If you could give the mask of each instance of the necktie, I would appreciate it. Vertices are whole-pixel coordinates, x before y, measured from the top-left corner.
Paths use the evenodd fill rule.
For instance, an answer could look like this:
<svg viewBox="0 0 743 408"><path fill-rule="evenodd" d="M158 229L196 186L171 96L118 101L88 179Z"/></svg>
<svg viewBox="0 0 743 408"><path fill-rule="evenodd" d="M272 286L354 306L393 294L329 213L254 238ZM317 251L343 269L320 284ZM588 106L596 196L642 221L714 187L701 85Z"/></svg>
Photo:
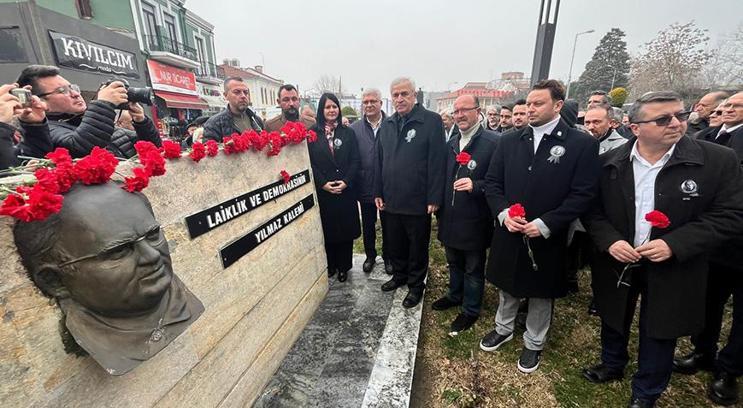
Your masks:
<svg viewBox="0 0 743 408"><path fill-rule="evenodd" d="M730 133L727 132L726 129L721 129L718 134L714 140L715 143L722 145L727 145L730 138Z"/></svg>

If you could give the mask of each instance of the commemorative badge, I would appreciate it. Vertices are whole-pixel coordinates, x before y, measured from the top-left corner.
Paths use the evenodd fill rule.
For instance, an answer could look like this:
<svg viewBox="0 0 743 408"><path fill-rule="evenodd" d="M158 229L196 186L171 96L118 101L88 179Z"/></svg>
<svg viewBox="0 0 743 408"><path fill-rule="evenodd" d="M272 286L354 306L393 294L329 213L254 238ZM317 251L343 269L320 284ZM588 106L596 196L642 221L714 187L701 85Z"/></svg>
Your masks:
<svg viewBox="0 0 743 408"><path fill-rule="evenodd" d="M476 161L474 160L470 160L467 164L467 166L468 170L473 171L476 169L477 165Z"/></svg>
<svg viewBox="0 0 743 408"><path fill-rule="evenodd" d="M563 146L558 145L554 146L550 149L550 156L547 161L554 164L558 164L560 161L560 157L561 157L565 154L566 150Z"/></svg>
<svg viewBox="0 0 743 408"><path fill-rule="evenodd" d="M698 186L697 184L694 180L688 179L682 182L680 186L680 189L683 193L691 195L698 195Z"/></svg>
<svg viewBox="0 0 743 408"><path fill-rule="evenodd" d="M407 133L405 139L409 144L412 140L416 135L416 130L414 129L410 129Z"/></svg>
<svg viewBox="0 0 743 408"><path fill-rule="evenodd" d="M333 143L335 148L338 149L342 146L343 143L342 140L338 139L334 139Z"/></svg>

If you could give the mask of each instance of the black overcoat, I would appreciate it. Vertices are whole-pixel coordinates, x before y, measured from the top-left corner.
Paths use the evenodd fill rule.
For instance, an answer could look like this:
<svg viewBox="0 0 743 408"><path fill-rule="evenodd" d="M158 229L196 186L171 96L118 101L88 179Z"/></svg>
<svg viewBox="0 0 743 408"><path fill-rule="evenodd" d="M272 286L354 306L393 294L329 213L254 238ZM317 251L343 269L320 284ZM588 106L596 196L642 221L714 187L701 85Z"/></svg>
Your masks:
<svg viewBox="0 0 743 408"><path fill-rule="evenodd" d="M520 130L504 134L500 139L486 176L486 196L493 216L496 220L487 268L487 279L501 289L516 297L557 298L567 295L567 236L569 225L588 210L596 194L600 166L598 158L598 143L595 138L569 126L561 119L553 132L543 137L535 154L533 146L533 129L528 126ZM529 240L538 268L534 271L521 233L511 233L497 221L497 215L515 203L521 203L526 211L526 218L529 222L539 217L550 230L549 238L537 237ZM558 158L554 159L552 152L557 152Z"/></svg>
<svg viewBox="0 0 743 408"><path fill-rule="evenodd" d="M736 156L730 149L686 137L681 138L670 158L658 174L655 183L655 208L668 216L671 223L667 229L652 228L649 239L663 239L674 253L670 259L659 263L646 262L648 280L646 312L648 337L670 339L697 333L703 328L709 251L743 228L743 180ZM615 260L607 251L610 246L621 239L633 244L635 231L635 198L633 168L629 158L635 139L601 156L602 166L598 199L583 221L598 250L592 270L594 300L605 323L623 333L627 317L628 288L623 285L617 288L617 278L625 264Z"/></svg>
<svg viewBox="0 0 743 408"><path fill-rule="evenodd" d="M374 179L375 189L375 197L382 197L385 203L385 211L396 214L411 215L427 215L427 205L441 205L443 198L446 158L446 147L444 127L440 116L416 104L409 114L403 117L396 113L384 119L377 134L377 160Z"/></svg>
<svg viewBox="0 0 743 408"><path fill-rule="evenodd" d="M438 238L445 246L462 250L481 250L489 247L492 237L493 219L485 198L485 177L500 134L479 127L463 150L471 155L471 159L474 164L474 170L470 170L467 166L460 166L455 159L460 152L459 143L462 133L456 132L447 144L447 158L445 191L443 204L438 214ZM473 190L469 192L457 191L453 205L452 200L454 194L453 185L454 181L467 176L473 180Z"/></svg>
<svg viewBox="0 0 743 408"><path fill-rule="evenodd" d="M356 180L360 161L358 147L354 132L350 128L343 126L338 126L334 133L334 154L330 149L323 129L313 128L317 135L317 140L308 144L309 154L318 200L323 231L326 243L336 243L354 240L360 236L360 225L357 199ZM343 180L348 186L340 195L333 194L321 189L328 181Z"/></svg>

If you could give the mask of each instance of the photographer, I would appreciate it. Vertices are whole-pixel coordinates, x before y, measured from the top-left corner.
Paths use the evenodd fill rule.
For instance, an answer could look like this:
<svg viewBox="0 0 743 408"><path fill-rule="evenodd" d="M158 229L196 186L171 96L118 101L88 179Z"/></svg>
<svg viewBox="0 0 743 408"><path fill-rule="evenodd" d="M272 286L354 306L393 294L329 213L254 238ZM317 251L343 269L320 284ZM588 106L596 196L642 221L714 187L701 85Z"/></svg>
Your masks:
<svg viewBox="0 0 743 408"><path fill-rule="evenodd" d="M122 81L113 81L102 86L95 99L88 106L82 97L78 86L70 83L59 74L59 69L53 66L31 65L23 70L18 81L21 86L31 85L32 93L46 102L49 122L49 131L53 147L63 147L68 149L73 158L79 158L88 154L96 146L106 148L118 157L129 158L134 154L132 147L137 140L148 140L159 144L159 134L150 119L145 116L141 105L128 101L127 88ZM136 132L114 132L115 109L119 106L127 103L132 115Z"/></svg>
<svg viewBox="0 0 743 408"><path fill-rule="evenodd" d="M129 102L129 110L121 110L119 114L115 129L110 144L107 149L112 152L118 157L130 158L137 154L133 145L140 140L150 141L157 146L161 146L161 139L158 131L152 120L145 116L144 112L140 104Z"/></svg>
<svg viewBox="0 0 743 408"><path fill-rule="evenodd" d="M8 84L0 86L0 170L15 166L19 164L18 156L36 157L40 158L53 149L49 137L49 132L44 112L46 108L45 104L37 97L31 97L25 105L11 91L18 88L18 84ZM20 123L22 132L24 136L20 143L16 146L13 134L17 130L13 123Z"/></svg>

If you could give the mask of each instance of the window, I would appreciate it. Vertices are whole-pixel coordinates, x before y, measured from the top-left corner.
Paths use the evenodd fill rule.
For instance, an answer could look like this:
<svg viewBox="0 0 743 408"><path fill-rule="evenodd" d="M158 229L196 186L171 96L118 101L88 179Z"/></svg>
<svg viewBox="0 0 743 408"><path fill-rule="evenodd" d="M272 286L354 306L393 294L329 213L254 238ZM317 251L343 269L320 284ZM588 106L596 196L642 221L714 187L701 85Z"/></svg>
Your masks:
<svg viewBox="0 0 743 408"><path fill-rule="evenodd" d="M21 32L19 26L12 26L10 27L0 27L0 44L3 44L0 48L0 63L24 62L28 62L28 60L23 45L23 41Z"/></svg>
<svg viewBox="0 0 743 408"><path fill-rule="evenodd" d="M166 47L167 50L171 52L177 52L177 41L178 39L176 25L174 16L164 13L164 17L165 33L164 32L165 41L170 43Z"/></svg>
<svg viewBox="0 0 743 408"><path fill-rule="evenodd" d="M209 65L207 61L205 50L204 41L201 37L195 37L195 40L197 52L197 58L201 65L201 72L203 76L217 76L215 75L211 75L208 69Z"/></svg>
<svg viewBox="0 0 743 408"><path fill-rule="evenodd" d="M79 16L83 19L91 19L93 16L92 9L90 4L90 0L77 0L75 1Z"/></svg>
<svg viewBox="0 0 743 408"><path fill-rule="evenodd" d="M157 25L156 12L154 6L151 5L144 2L142 2L142 8L143 16L145 23L145 33L147 40L147 42L151 48L157 47L158 43L157 37L158 33Z"/></svg>

